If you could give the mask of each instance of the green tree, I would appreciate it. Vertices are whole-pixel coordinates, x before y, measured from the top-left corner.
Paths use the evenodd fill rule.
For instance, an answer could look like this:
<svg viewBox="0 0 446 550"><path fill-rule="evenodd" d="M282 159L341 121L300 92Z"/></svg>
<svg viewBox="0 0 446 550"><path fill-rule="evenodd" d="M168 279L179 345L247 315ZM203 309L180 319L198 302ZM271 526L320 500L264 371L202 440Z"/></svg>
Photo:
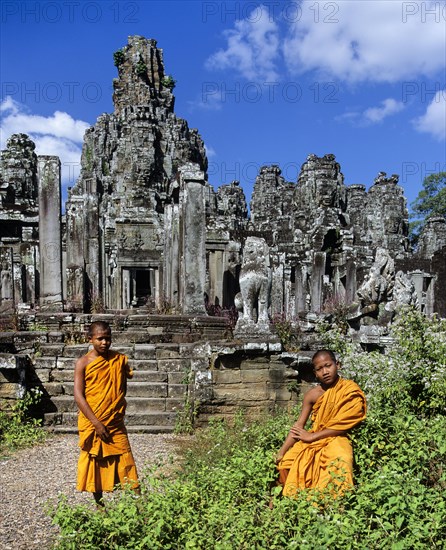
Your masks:
<svg viewBox="0 0 446 550"><path fill-rule="evenodd" d="M423 184L423 188L419 193L415 201L411 203L412 212L410 215L411 220L410 227L410 234L413 244L417 243L421 231L427 219L432 216L441 216L446 217L446 172L438 172L425 177Z"/></svg>

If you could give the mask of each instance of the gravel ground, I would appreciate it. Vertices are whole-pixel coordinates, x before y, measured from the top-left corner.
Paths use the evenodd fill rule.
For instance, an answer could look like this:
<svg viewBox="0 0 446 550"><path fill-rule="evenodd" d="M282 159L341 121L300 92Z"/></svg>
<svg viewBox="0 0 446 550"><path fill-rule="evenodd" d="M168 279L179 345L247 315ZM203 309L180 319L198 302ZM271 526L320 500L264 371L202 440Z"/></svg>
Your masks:
<svg viewBox="0 0 446 550"><path fill-rule="evenodd" d="M9 458L0 459L0 549L5 550L45 550L50 549L58 534L58 527L51 525L51 519L44 510L48 503L56 502L59 494L66 495L70 504L89 504L94 508L93 499L90 493L80 493L75 490L78 452L78 435L56 435L49 438L45 444L19 451ZM128 434L137 466L140 472L146 467L175 455L176 443L183 438L169 434Z"/></svg>

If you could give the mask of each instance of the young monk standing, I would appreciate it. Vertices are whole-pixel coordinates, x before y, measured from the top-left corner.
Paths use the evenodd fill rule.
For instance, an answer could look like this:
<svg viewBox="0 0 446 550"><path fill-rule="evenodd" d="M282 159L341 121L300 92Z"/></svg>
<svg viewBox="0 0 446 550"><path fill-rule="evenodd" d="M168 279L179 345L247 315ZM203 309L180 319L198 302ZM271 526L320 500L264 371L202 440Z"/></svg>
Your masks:
<svg viewBox="0 0 446 550"><path fill-rule="evenodd" d="M88 336L93 349L76 361L74 379L74 397L80 411L78 420L80 455L78 463L77 490L92 492L97 505L103 505L103 491L112 491L117 483L130 483L135 492L139 492L138 476L124 423L126 404L125 396L128 378L132 378L133 374L128 365L126 356L110 350L111 342L111 329L107 323L98 321L91 324L88 331Z"/></svg>
<svg viewBox="0 0 446 550"><path fill-rule="evenodd" d="M331 481L338 486L336 493L340 493L353 485L353 454L351 442L347 436L348 431L365 419L366 403L364 393L355 382L341 378L338 373L339 364L331 350L319 350L312 358L315 375L319 385L305 393L301 413L297 421L292 427L276 458L277 467L279 472L279 482L283 487L283 496L293 496L301 489L324 489ZM304 428L311 412L312 427L308 432Z"/></svg>

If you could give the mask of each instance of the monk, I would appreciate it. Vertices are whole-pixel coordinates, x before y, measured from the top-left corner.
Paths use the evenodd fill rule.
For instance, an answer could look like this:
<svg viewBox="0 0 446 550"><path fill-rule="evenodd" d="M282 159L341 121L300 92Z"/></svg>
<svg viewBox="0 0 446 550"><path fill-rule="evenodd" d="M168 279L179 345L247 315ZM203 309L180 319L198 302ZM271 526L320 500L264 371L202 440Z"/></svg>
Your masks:
<svg viewBox="0 0 446 550"><path fill-rule="evenodd" d="M126 404L125 396L128 378L132 377L133 373L129 368L126 356L110 350L111 342L111 329L107 323L96 321L89 326L88 335L92 349L84 356L78 359L75 366L74 383L74 397L80 411L78 419L80 455L78 463L77 490L92 492L97 506L103 506L103 491L112 491L117 483L128 483L139 494L139 486L137 472L124 423Z"/></svg>
<svg viewBox="0 0 446 550"><path fill-rule="evenodd" d="M332 495L340 494L353 485L353 453L348 431L365 419L366 403L364 394L355 382L341 378L338 372L339 365L333 352L326 350L318 350L312 358L315 376L319 384L305 394L301 412L297 421L292 427L276 458L277 467L279 472L279 483L283 488L282 495L292 496L302 489L324 489L330 484ZM311 414L312 426L310 430L305 430L305 424Z"/></svg>

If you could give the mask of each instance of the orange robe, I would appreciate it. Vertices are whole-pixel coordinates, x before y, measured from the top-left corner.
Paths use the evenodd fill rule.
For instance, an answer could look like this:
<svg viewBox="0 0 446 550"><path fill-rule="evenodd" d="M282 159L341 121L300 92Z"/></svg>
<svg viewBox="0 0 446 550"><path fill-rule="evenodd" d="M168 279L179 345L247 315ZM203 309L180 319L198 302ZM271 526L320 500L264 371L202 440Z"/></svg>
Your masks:
<svg viewBox="0 0 446 550"><path fill-rule="evenodd" d="M346 435L322 438L312 443L296 442L285 454L278 466L279 471L284 470L289 470L283 489L283 496L293 496L301 489L324 489L331 482L338 486L336 491L339 495L344 490L353 485L353 452L350 440ZM350 380L339 378L336 384L319 397L313 406L311 418L313 424L310 433L318 432L327 428L344 431L353 428L365 418L366 408L365 396L357 384Z"/></svg>
<svg viewBox="0 0 446 550"><path fill-rule="evenodd" d="M124 422L126 403L125 399L127 379L133 376L127 365L127 357L119 353L110 351L108 361L100 355L85 367L85 398L98 420L106 426L110 435L105 442L97 436L94 425L79 411L78 426L80 439L79 444L81 451L78 463L78 470L77 489L81 491L99 492L104 491L112 491L117 483L131 483L133 488L138 486L136 466L132 454Z"/></svg>

